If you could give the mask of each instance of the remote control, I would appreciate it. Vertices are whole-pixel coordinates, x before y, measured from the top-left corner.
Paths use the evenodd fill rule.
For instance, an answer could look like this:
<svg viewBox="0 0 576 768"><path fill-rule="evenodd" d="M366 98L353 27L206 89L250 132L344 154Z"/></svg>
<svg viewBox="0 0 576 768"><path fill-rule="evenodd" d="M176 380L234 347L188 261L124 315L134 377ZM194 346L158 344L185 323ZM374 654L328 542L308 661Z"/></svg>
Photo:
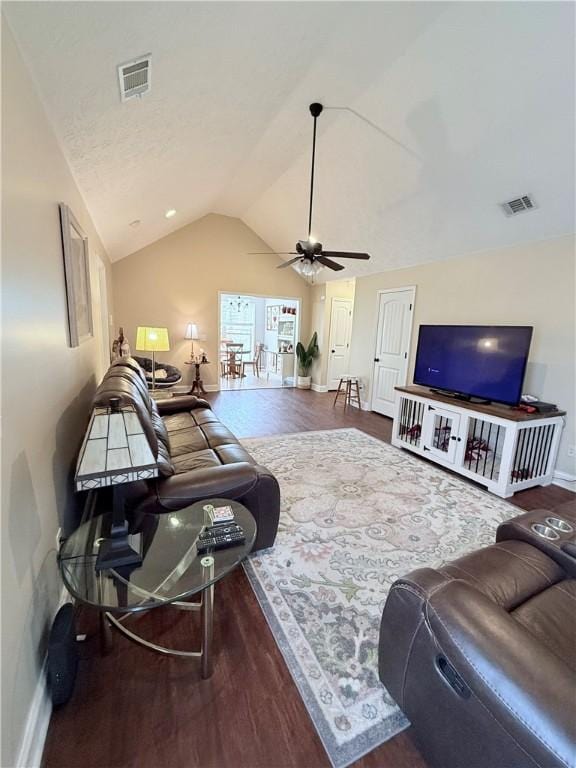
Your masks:
<svg viewBox="0 0 576 768"><path fill-rule="evenodd" d="M233 530L227 533L220 527L219 531L205 532L199 536L197 543L197 552L202 553L210 549L215 550L235 546L245 542L245 536L243 530Z"/></svg>
<svg viewBox="0 0 576 768"><path fill-rule="evenodd" d="M199 534L198 539L201 540L210 539L216 536L239 533L237 532L243 533L242 527L236 523L230 523L227 525L217 524L207 527Z"/></svg>

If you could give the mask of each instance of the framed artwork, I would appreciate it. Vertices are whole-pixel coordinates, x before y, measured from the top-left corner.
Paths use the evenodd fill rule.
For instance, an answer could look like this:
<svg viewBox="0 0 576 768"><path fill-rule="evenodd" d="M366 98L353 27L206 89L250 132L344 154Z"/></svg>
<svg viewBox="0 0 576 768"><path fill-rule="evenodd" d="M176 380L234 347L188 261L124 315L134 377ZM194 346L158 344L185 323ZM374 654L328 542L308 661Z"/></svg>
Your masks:
<svg viewBox="0 0 576 768"><path fill-rule="evenodd" d="M278 330L278 319L280 310L280 306L267 306L267 315L266 330Z"/></svg>
<svg viewBox="0 0 576 768"><path fill-rule="evenodd" d="M93 336L93 324L91 298L88 240L78 222L67 205L59 203L63 250L69 337L69 347L76 347Z"/></svg>

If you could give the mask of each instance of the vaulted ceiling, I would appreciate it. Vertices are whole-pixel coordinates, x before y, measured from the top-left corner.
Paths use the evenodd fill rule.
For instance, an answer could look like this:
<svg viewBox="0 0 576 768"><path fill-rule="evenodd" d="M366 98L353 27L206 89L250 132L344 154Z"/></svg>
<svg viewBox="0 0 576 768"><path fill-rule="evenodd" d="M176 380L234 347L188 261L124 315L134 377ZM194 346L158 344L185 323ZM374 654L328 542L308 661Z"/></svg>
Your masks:
<svg viewBox="0 0 576 768"><path fill-rule="evenodd" d="M307 108L311 100L356 111L328 110L320 117L314 235L331 249L370 251L370 263L348 263L344 276L364 274L574 232L574 4L556 2L416 3L406 2L9 2L2 5L111 259L120 259L210 211L240 217L277 251L292 250L296 239L305 237L312 123ZM152 90L142 98L120 102L116 65L146 53L152 53ZM507 219L498 203L531 192L539 208ZM163 216L168 207L178 210L174 219Z"/></svg>

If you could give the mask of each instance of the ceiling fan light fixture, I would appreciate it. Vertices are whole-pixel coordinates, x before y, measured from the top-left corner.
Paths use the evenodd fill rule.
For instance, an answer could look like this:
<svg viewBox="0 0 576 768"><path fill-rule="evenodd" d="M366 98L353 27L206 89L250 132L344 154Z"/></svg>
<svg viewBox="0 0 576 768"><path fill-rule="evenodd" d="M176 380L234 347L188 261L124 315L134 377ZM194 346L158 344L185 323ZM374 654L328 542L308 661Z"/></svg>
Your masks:
<svg viewBox="0 0 576 768"><path fill-rule="evenodd" d="M302 259L294 265L294 269L304 278L313 278L320 273L323 268L323 265L316 261L312 262L308 259Z"/></svg>

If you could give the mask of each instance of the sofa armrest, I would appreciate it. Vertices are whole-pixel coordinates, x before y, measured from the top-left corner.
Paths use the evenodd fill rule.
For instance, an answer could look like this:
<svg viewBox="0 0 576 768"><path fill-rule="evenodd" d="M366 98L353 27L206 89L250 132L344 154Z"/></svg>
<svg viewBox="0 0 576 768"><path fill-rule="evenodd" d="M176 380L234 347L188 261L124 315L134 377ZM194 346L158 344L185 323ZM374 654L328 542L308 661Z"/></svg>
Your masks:
<svg viewBox="0 0 576 768"><path fill-rule="evenodd" d="M189 504L212 497L220 497L234 499L240 499L252 490L258 480L258 470L246 461L232 464L202 469L196 469L156 481L156 496L143 501L146 508L149 503L160 506L167 511L178 510Z"/></svg>
<svg viewBox="0 0 576 768"><path fill-rule="evenodd" d="M519 745L532 755L540 755L542 765L575 766L576 757L576 719L574 715L574 692L576 688L576 676L572 669L505 611L484 595L462 581L454 580L433 591L424 607L425 621L435 640L438 649L442 651L472 692ZM571 631L567 620L566 631Z"/></svg>
<svg viewBox="0 0 576 768"><path fill-rule="evenodd" d="M379 677L401 709L404 709L404 692L406 673L413 647L414 639L424 623L424 606L431 595L448 582L450 578L431 568L421 568L394 582L387 597L382 617L379 636Z"/></svg>
<svg viewBox="0 0 576 768"><path fill-rule="evenodd" d="M173 397L168 399L156 401L158 411L161 416L180 412L193 410L199 408L212 408L207 400L191 395Z"/></svg>

